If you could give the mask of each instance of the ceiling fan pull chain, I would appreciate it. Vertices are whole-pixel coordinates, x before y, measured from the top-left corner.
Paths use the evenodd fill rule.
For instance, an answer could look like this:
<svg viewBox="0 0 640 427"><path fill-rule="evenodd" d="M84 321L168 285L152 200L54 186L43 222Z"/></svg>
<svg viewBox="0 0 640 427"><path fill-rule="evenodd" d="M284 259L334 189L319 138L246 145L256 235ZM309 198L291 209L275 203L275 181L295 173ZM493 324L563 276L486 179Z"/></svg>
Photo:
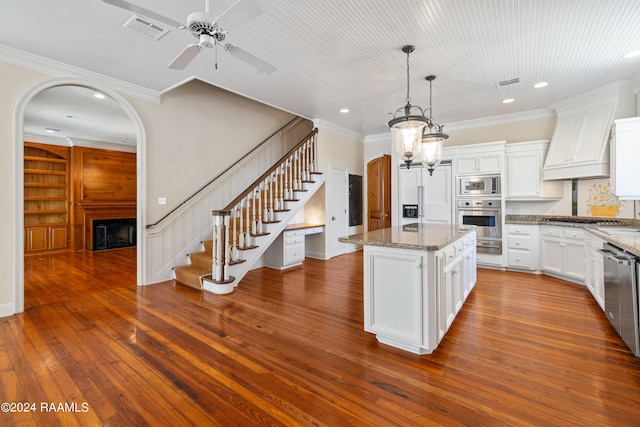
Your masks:
<svg viewBox="0 0 640 427"><path fill-rule="evenodd" d="M214 59L215 61L214 65L214 69L217 70L218 68L218 64L217 59L218 61L218 50L217 52L218 47L218 43L215 43Z"/></svg>

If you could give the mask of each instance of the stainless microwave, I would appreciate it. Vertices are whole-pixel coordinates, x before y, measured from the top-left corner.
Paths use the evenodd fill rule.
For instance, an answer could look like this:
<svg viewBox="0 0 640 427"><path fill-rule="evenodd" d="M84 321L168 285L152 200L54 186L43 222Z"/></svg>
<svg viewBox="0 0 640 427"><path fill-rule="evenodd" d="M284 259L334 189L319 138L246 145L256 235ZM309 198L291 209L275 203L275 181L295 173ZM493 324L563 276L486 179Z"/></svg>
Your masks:
<svg viewBox="0 0 640 427"><path fill-rule="evenodd" d="M500 179L500 175L485 175L483 176L462 176L458 177L458 196L500 196L501 192Z"/></svg>

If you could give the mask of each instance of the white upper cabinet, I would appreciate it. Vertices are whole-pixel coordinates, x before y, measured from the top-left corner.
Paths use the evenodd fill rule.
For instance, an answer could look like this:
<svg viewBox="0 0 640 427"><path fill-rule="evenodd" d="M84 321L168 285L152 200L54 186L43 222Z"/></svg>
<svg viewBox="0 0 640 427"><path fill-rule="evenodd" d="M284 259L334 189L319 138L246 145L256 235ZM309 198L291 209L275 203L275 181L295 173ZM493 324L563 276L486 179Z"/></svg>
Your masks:
<svg viewBox="0 0 640 427"><path fill-rule="evenodd" d="M563 197L564 189L563 181L543 181L542 172L543 165L549 145L549 141L541 140L527 142L511 143L506 145L506 196L507 200L526 200L559 199Z"/></svg>
<svg viewBox="0 0 640 427"><path fill-rule="evenodd" d="M614 193L619 199L640 200L640 118L630 118L626 119L616 120L611 142L611 185Z"/></svg>
<svg viewBox="0 0 640 427"><path fill-rule="evenodd" d="M482 174L501 174L504 170L505 141L466 145L451 148L456 151L453 160L455 172L455 176Z"/></svg>
<svg viewBox="0 0 640 427"><path fill-rule="evenodd" d="M615 119L635 116L635 96L630 82L617 82L561 102L551 106L556 110L558 117L544 166L543 179L548 180L559 180L563 179L609 177L609 133Z"/></svg>

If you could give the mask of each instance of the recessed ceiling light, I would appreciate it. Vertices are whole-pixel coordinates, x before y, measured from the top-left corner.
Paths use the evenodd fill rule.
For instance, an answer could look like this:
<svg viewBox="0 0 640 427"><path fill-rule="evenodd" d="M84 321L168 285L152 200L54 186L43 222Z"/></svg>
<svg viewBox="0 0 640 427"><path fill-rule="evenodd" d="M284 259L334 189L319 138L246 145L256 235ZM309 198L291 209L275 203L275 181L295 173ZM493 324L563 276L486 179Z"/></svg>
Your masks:
<svg viewBox="0 0 640 427"><path fill-rule="evenodd" d="M506 104L511 103L515 101L513 98L507 98L502 101L502 103Z"/></svg>
<svg viewBox="0 0 640 427"><path fill-rule="evenodd" d="M340 111L342 113L348 113L349 111L349 109L347 108L341 108Z"/></svg>
<svg viewBox="0 0 640 427"><path fill-rule="evenodd" d="M94 95L95 98L101 99L105 99L106 97L103 93L97 92L95 92Z"/></svg>
<svg viewBox="0 0 640 427"><path fill-rule="evenodd" d="M49 128L45 128L45 132L50 133L56 133L61 131L59 129Z"/></svg>
<svg viewBox="0 0 640 427"><path fill-rule="evenodd" d="M639 56L640 56L640 50L634 50L629 52L624 55L624 58L633 58Z"/></svg>
<svg viewBox="0 0 640 427"><path fill-rule="evenodd" d="M546 82L542 81L542 82L535 83L533 87L536 88L542 88L548 86L548 82Z"/></svg>

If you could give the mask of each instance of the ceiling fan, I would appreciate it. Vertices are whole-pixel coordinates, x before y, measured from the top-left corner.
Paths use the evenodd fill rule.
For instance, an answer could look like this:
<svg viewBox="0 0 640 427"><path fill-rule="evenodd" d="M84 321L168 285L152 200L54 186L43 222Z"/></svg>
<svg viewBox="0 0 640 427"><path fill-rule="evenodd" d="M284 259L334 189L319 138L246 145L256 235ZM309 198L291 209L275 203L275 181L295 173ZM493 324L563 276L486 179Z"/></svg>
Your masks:
<svg viewBox="0 0 640 427"><path fill-rule="evenodd" d="M131 12L142 15L181 29L187 29L198 39L198 43L190 44L168 65L169 69L183 70L197 55L202 49L220 46L229 54L257 69L260 74L269 75L276 70L274 66L231 43L223 43L227 36L228 32L236 28L263 13L259 5L253 0L239 0L231 6L217 18L209 13L209 0L206 0L206 10L202 12L194 12L188 15L186 25L150 10L146 9L123 0L102 0L104 2Z"/></svg>

